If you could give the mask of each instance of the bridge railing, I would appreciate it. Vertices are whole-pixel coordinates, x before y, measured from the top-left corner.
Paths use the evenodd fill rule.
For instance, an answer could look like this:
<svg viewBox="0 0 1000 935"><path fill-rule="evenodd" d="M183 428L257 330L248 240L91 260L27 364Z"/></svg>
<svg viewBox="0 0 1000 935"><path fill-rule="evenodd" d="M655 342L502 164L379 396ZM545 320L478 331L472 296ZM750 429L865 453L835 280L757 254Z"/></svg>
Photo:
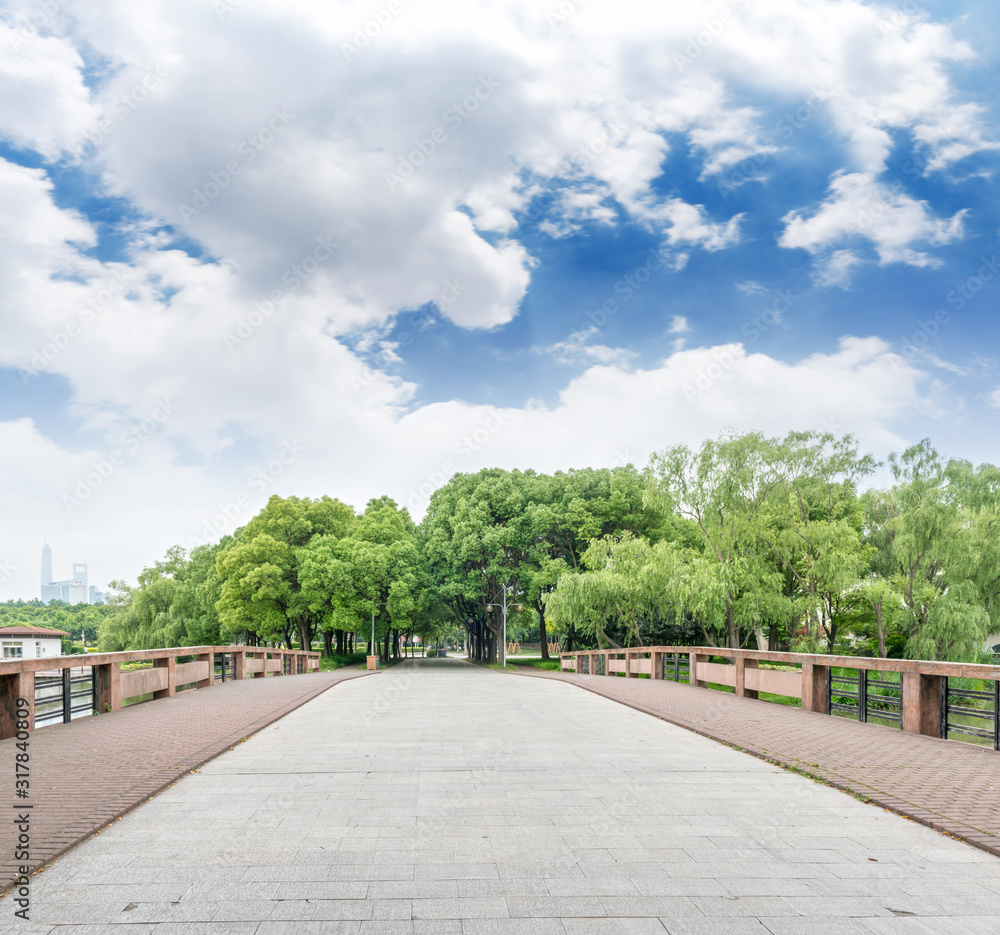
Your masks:
<svg viewBox="0 0 1000 935"><path fill-rule="evenodd" d="M118 711L128 699L150 694L156 699L170 697L185 688L201 689L222 681L317 672L320 666L320 653L267 647L239 646L198 646L109 653L92 653L31 659L5 660L0 663L0 739L17 736L19 720L29 731L52 723L69 722L76 716L92 713L102 714Z"/></svg>
<svg viewBox="0 0 1000 935"><path fill-rule="evenodd" d="M561 654L561 670L579 674L615 677L665 679L706 688L711 684L732 689L736 696L758 698L762 693L800 700L803 709L828 714L849 715L862 722L883 723L910 732L945 738L953 735L991 745L1000 752L1000 665L991 665L682 646L655 646L613 650L594 650Z"/></svg>

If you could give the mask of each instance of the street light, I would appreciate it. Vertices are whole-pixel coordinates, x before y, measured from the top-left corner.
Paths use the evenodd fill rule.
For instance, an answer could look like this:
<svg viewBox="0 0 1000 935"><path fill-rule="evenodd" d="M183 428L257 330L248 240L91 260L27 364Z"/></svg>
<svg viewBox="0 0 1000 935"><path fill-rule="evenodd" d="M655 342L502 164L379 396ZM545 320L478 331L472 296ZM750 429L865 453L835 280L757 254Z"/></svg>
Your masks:
<svg viewBox="0 0 1000 935"><path fill-rule="evenodd" d="M507 631L507 589L512 586L505 583L502 587L503 591L503 600L502 604L503 618L503 659L502 666L506 667ZM487 610L493 610L494 604L490 602L487 606Z"/></svg>

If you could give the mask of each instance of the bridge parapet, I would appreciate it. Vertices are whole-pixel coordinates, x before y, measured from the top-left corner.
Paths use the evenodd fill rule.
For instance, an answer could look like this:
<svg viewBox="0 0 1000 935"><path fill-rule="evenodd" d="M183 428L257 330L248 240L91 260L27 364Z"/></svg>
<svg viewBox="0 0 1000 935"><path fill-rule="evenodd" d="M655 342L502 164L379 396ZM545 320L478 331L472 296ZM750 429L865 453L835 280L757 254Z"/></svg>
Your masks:
<svg viewBox="0 0 1000 935"><path fill-rule="evenodd" d="M225 681L316 672L320 666L320 653L279 648L230 645L183 647L109 653L92 653L36 659L0 661L0 741L17 735L19 721L27 723L27 731L59 721L69 723L74 716L92 712L102 714L118 711L127 699L151 693L155 699L171 697L182 687L200 689ZM129 664L152 662L147 666L129 668Z"/></svg>
<svg viewBox="0 0 1000 935"><path fill-rule="evenodd" d="M561 669L583 675L635 678L642 676L688 683L706 689L711 683L729 688L739 697L758 698L761 692L801 700L802 709L828 714L851 713L860 721L886 722L905 731L946 738L952 733L981 741L992 741L994 750L1000 751L1000 666L977 664L682 646L655 646L649 647L561 653ZM973 688L966 683L948 684L951 679L980 681L987 687Z"/></svg>

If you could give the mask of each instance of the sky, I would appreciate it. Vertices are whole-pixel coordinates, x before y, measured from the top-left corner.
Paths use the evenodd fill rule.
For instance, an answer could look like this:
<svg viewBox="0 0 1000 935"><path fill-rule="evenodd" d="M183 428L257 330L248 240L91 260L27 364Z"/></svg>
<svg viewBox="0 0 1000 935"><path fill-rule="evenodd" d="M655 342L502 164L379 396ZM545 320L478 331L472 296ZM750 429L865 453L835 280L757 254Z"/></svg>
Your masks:
<svg viewBox="0 0 1000 935"><path fill-rule="evenodd" d="M731 431L852 433L878 459L929 436L945 456L998 463L1000 430L1000 204L1000 9L986 0L874 3L855 0L736 0L721 4L578 0L146 0L8 0L0 23L0 600L38 597L40 547L52 545L56 578L85 561L93 584L134 577L176 543L190 549L244 525L272 495L333 496L359 508L386 493L421 518L431 491L457 473L493 466L541 471L646 462L653 451Z"/></svg>

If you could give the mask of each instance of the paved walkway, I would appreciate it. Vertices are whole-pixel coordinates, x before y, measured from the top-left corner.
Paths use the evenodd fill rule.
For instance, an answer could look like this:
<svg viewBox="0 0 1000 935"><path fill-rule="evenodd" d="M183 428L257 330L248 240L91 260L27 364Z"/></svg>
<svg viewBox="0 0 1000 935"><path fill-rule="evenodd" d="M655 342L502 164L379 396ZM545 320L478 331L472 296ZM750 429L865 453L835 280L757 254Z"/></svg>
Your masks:
<svg viewBox="0 0 1000 935"><path fill-rule="evenodd" d="M31 925L10 925L11 897L0 900L0 932L267 935L452 935L646 935L952 935L1000 931L1000 859L823 785L561 681L511 676L442 659L400 666L325 693L184 778L73 850L31 882Z"/></svg>
<svg viewBox="0 0 1000 935"><path fill-rule="evenodd" d="M549 672L520 667L519 672L569 682L775 762L799 770L946 833L1000 855L1000 752L958 741L944 741L874 724L861 724L850 720L666 681L617 678Z"/></svg>
<svg viewBox="0 0 1000 935"><path fill-rule="evenodd" d="M198 766L344 679L366 674L355 670L340 671L232 682L124 708L120 713L51 726L32 733L29 742L30 795L26 801L14 798L16 739L0 742L0 757L6 768L0 782L0 801L9 815L15 805L31 804L31 868L41 866ZM16 877L20 862L13 859L15 826L4 819L0 824L0 892L8 888Z"/></svg>

